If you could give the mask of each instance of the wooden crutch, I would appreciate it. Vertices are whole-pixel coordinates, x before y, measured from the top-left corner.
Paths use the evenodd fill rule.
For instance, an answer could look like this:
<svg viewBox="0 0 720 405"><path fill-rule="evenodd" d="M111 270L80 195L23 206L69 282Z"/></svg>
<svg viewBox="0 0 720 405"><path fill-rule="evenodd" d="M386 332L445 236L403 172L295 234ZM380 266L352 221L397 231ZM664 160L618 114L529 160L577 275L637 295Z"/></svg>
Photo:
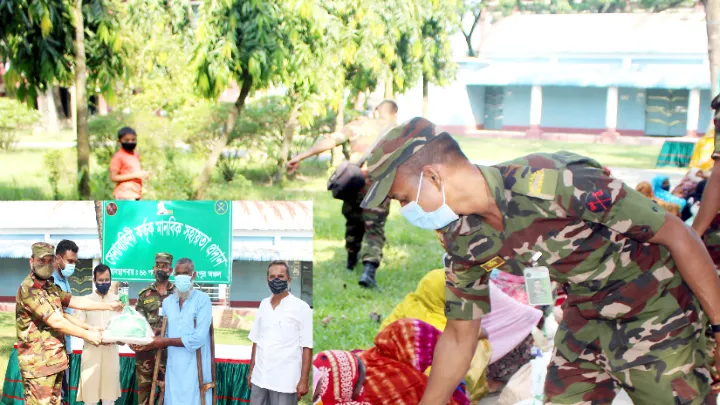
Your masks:
<svg viewBox="0 0 720 405"><path fill-rule="evenodd" d="M155 398L157 385L157 381L162 355L163 349L158 349L155 358L155 364L153 374L150 397L150 405L155 405ZM162 320L161 331L160 336L164 338L165 334L167 325L167 318L165 315ZM161 389L161 394L159 400L159 405L163 405L164 401L164 385Z"/></svg>
<svg viewBox="0 0 720 405"><path fill-rule="evenodd" d="M214 329L212 321L211 323L209 332L210 338L211 366L211 375L212 381L209 383L205 383L204 380L202 362L201 348L196 349L196 359L198 374L198 380L199 384L201 405L207 405L205 399L205 394L209 389L213 389L212 404L215 405L217 400L216 377L215 354ZM195 327L197 326L197 319L194 319Z"/></svg>

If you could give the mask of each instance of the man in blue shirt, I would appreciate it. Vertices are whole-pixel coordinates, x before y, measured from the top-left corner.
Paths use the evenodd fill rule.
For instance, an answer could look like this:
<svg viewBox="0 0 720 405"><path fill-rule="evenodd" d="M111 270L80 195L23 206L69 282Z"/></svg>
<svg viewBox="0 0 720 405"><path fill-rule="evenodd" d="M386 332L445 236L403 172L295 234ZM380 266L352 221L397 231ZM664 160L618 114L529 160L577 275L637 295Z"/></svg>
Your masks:
<svg viewBox="0 0 720 405"><path fill-rule="evenodd" d="M75 242L68 240L61 240L56 247L55 271L53 275L54 282L63 292L72 293L69 280L69 276L73 276L78 259L79 248ZM69 378L70 368L65 370L62 388L63 398L68 398L69 392ZM68 355L72 354L71 340L71 336L65 335L65 342ZM73 315L73 310L69 307L64 310L69 315Z"/></svg>
<svg viewBox="0 0 720 405"><path fill-rule="evenodd" d="M143 351L167 348L167 363L165 381L165 395L164 400L166 405L200 405L200 385L198 376L196 350L200 350L202 361L203 384L213 383L211 369L212 363L210 341L210 327L212 323L212 303L207 294L192 287L196 276L193 262L187 258L177 260L175 270L175 292L163 301L162 312L167 318L167 327L165 336L155 337L152 343L138 348L137 351ZM207 389L205 396L205 404L210 405L212 401L212 389Z"/></svg>

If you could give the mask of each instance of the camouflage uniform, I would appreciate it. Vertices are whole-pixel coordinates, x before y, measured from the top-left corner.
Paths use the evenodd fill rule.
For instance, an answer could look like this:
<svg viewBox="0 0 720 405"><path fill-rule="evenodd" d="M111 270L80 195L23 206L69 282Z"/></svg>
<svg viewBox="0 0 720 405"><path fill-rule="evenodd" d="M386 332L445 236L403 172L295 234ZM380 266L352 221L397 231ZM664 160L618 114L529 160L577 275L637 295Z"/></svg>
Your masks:
<svg viewBox="0 0 720 405"><path fill-rule="evenodd" d="M162 324L162 317L160 313L161 306L164 299L174 292L175 286L168 282L168 288L165 295L161 295L157 289L155 282L148 287L139 292L136 306L136 310L146 318L148 322L154 330L155 334L159 336ZM152 380L155 366L156 350L141 352L136 352L136 375L138 394L138 405L149 405L152 385ZM160 387L164 385L167 356L167 350L163 348L161 356L161 362L158 373L158 386ZM156 261L172 263L172 256L165 253L158 253L156 256ZM156 396L156 400L160 397Z"/></svg>
<svg viewBox="0 0 720 405"><path fill-rule="evenodd" d="M504 231L498 231L477 215L464 216L438 231L446 252L446 315L449 320L479 319L490 311L488 280L491 271L496 268L517 275L523 275L523 268L531 266L531 258L536 251L542 253L537 265L549 267L551 279L565 285L569 295L563 306L563 319L555 337L555 351L548 372L545 389L548 404L610 404L620 386L624 388L635 404L715 403L710 391L711 378L707 366L705 337L703 331L707 321L695 296L683 280L668 250L660 245L647 243L664 224L666 211L619 180L609 177L598 162L567 152L535 154L490 167L478 166L503 217ZM364 205L372 206L386 197L399 165L436 136L434 125L423 119L415 119L389 133L368 159L369 172L377 185L370 190Z"/></svg>
<svg viewBox="0 0 720 405"><path fill-rule="evenodd" d="M385 240L384 226L389 213L390 200L371 209L363 209L360 205L370 185L366 184L355 201L343 201L342 212L346 219L346 231L345 235L346 249L348 253L348 270L353 270L359 254L362 250L362 260L366 265L366 274L368 263L374 284L374 273L382 259ZM363 155L376 139L392 127L392 123L386 120L374 119L362 119L351 122L332 137L338 145L346 143L350 143L350 162L359 162Z"/></svg>
<svg viewBox="0 0 720 405"><path fill-rule="evenodd" d="M22 282L16 295L16 328L18 340L18 360L25 391L25 404L30 405L59 405L61 400L61 391L64 372L69 366L69 361L65 346L65 335L51 328L45 322L53 313L63 317L63 309L68 307L72 296L55 285L51 277L42 285L32 272ZM33 257L40 258L48 255L55 256L54 247L46 243L37 243L32 246Z"/></svg>

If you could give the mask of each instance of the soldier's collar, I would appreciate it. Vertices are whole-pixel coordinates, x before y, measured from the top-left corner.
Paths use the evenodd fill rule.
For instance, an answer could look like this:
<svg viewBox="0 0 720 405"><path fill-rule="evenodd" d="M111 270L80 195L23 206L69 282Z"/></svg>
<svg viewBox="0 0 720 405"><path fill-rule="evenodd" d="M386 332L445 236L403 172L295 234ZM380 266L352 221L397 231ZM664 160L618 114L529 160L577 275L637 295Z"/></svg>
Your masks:
<svg viewBox="0 0 720 405"><path fill-rule="evenodd" d="M505 195L503 178L499 170L494 167L476 165L480 170L488 185L491 195L503 216L503 226L505 229L506 223L506 218L505 214L507 205ZM443 235L447 233L455 233L459 235L468 235L474 233L486 225L484 218L476 213L471 215L464 215L460 216L459 220L453 222L444 228L438 229L439 235Z"/></svg>
<svg viewBox="0 0 720 405"><path fill-rule="evenodd" d="M168 281L168 286L167 291L173 291L175 287L173 283ZM156 281L151 284L151 289L155 290L156 291L158 290Z"/></svg>

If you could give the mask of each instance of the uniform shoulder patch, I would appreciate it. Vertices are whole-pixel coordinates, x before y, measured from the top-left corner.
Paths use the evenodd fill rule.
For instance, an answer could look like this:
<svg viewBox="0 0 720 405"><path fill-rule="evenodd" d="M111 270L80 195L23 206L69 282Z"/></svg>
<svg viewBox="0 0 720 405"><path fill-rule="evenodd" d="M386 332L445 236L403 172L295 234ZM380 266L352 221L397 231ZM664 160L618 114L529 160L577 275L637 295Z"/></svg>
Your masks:
<svg viewBox="0 0 720 405"><path fill-rule="evenodd" d="M516 177L509 183L512 184L510 188L512 192L532 197L547 200L555 200L557 183L560 177L560 171L553 169L539 169L531 167L525 167L520 170L515 170L511 171L506 175Z"/></svg>
<svg viewBox="0 0 720 405"><path fill-rule="evenodd" d="M506 263L504 259L503 258L499 256L495 256L495 257L480 265L480 267L484 269L486 272L490 272Z"/></svg>
<svg viewBox="0 0 720 405"><path fill-rule="evenodd" d="M612 201L612 197L609 191L604 189L600 189L587 193L585 201L585 205L591 212L596 213L600 213L605 211L611 207Z"/></svg>

